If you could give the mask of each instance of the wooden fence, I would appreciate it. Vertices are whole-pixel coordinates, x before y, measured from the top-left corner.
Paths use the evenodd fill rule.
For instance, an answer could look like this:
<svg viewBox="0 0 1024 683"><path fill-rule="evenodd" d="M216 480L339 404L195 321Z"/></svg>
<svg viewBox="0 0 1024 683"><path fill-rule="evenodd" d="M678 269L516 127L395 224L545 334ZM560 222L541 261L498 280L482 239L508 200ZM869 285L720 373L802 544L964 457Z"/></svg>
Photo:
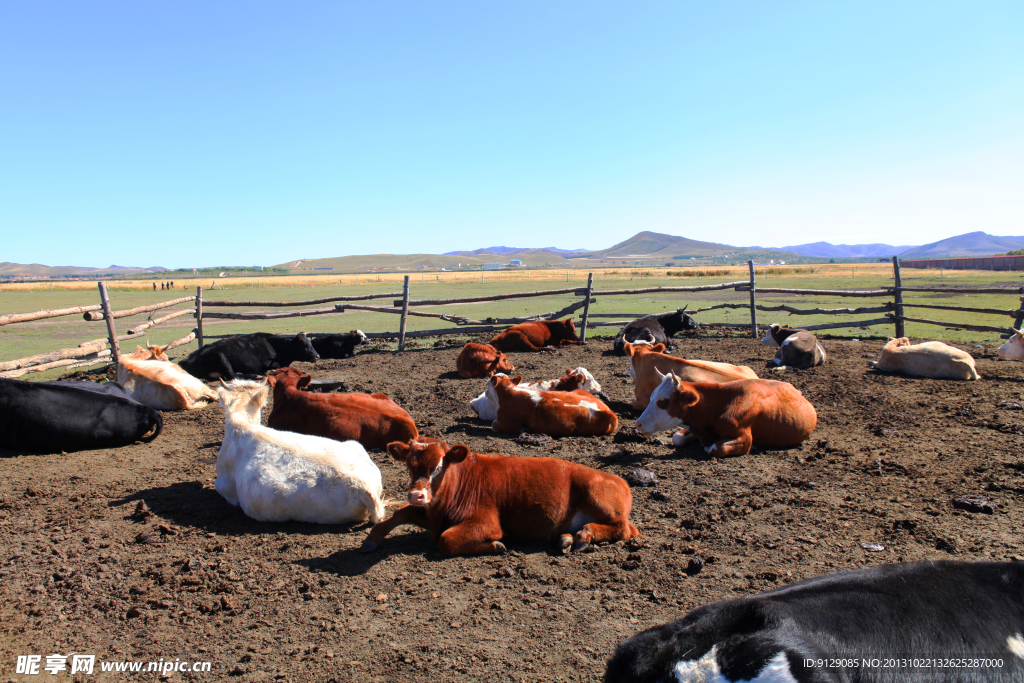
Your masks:
<svg viewBox="0 0 1024 683"><path fill-rule="evenodd" d="M450 299L411 299L409 275L405 277L402 292L396 292L284 302L204 300L201 286L194 295L125 310L112 310L105 283L99 282L100 304L22 314L0 315L0 326L80 313L86 321L106 321L107 337L84 342L75 348L63 349L0 363L0 377L14 377L59 367L75 368L119 359L119 342L138 338L142 332L165 321L191 314L197 323L189 334L168 344L169 349L197 340L200 349L208 339L235 335L203 336L204 319L226 319L252 321L336 314L350 310L399 315L399 331L366 333L368 338L397 338L399 351L404 351L407 338L492 333L526 321L560 319L582 310L579 336L585 343L589 329L604 326L620 327L643 314L631 313L596 313L590 309L599 297L635 296L656 293L697 293L729 290L747 295L744 303L722 303L686 311L695 314L721 309L749 309L750 324L701 321L704 325L748 329L752 337L758 337L757 312L784 312L790 315L882 316L805 326L809 331L893 325L896 337L904 337L906 321L974 331L1010 333L1010 325L999 327L908 317L905 309L943 310L1011 317L1017 330L1024 321L1024 288L903 287L898 257L893 259L894 285L868 290L835 290L758 287L753 262L749 262L748 280L693 286L666 286L626 289L594 289L592 273L585 287L546 290ZM581 299L561 309L522 317L471 317L414 310L419 308L567 295ZM997 294L1016 295L1018 307L1009 309L956 306L904 302L903 293ZM766 305L757 303L757 297L777 294L812 296L892 299L875 305L840 308L800 308L784 304ZM117 319L173 307L182 304L193 304L131 328L119 337L114 326ZM433 318L451 324L447 328L407 332L408 316ZM293 308L297 311L219 312L210 309L235 307ZM392 299L390 308L352 302ZM610 317L616 320L600 322L593 319Z"/></svg>

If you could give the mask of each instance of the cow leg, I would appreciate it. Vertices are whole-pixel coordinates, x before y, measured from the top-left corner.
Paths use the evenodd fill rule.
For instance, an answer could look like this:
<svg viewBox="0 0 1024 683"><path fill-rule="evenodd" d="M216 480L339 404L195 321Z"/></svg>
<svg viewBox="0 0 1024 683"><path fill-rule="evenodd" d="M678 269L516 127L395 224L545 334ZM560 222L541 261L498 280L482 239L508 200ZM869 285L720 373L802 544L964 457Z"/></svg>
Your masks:
<svg viewBox="0 0 1024 683"><path fill-rule="evenodd" d="M417 506L407 505L398 510L388 519L373 526L360 549L363 552L371 552L377 548L382 540L392 531L399 526L406 525L413 525L426 529L430 529L425 508Z"/></svg>
<svg viewBox="0 0 1024 683"><path fill-rule="evenodd" d="M749 429L740 432L738 436L731 440L721 440L713 444L704 450L715 457L726 457L738 455L744 455L749 453L752 445L752 437Z"/></svg>
<svg viewBox="0 0 1024 683"><path fill-rule="evenodd" d="M502 537L502 531L495 512L485 517L474 517L450 528L442 533L438 543L441 554L448 557L460 555L504 554L507 548L499 541Z"/></svg>
<svg viewBox="0 0 1024 683"><path fill-rule="evenodd" d="M583 550L593 543L604 543L630 539L641 535L639 531L624 518L620 523L612 524L589 523L582 527L574 536L575 542L573 546L574 552Z"/></svg>
<svg viewBox="0 0 1024 683"><path fill-rule="evenodd" d="M217 365L220 366L215 369L215 372L220 373L219 377L228 381L235 380L236 376L232 367L228 359L225 354L222 352L217 355Z"/></svg>
<svg viewBox="0 0 1024 683"><path fill-rule="evenodd" d="M675 447L681 447L693 440L697 439L697 437L686 429L685 428L679 430L673 434L672 442Z"/></svg>

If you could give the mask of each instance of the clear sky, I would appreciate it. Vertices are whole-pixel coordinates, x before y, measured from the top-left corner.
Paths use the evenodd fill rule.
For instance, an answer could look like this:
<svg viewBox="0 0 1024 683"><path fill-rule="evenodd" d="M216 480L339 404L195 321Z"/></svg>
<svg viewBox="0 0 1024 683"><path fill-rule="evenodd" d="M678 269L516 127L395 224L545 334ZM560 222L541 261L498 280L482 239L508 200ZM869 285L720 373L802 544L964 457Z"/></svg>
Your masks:
<svg viewBox="0 0 1024 683"><path fill-rule="evenodd" d="M497 245L602 249L645 229L735 245L781 246L806 242L920 244L974 230L1024 236L1024 2L982 2L531 2L55 2L0 3L0 261L97 266L269 265L295 259L374 253L432 253Z"/></svg>

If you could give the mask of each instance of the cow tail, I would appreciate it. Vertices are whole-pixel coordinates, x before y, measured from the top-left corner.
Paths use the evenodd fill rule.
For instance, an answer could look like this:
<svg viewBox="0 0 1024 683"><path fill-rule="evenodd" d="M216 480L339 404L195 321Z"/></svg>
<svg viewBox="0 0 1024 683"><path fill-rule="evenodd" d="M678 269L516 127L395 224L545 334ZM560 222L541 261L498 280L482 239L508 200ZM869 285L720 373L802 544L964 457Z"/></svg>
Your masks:
<svg viewBox="0 0 1024 683"><path fill-rule="evenodd" d="M156 418L156 428L153 434L148 436L144 436L139 439L144 443L149 443L158 437L162 433L163 423L162 416L159 411L153 410Z"/></svg>

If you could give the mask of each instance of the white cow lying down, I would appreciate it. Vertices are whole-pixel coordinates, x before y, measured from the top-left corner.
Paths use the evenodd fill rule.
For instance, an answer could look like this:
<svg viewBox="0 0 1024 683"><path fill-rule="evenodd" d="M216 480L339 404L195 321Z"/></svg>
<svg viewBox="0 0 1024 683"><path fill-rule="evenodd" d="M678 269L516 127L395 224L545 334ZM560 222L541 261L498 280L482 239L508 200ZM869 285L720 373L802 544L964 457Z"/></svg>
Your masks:
<svg viewBox="0 0 1024 683"><path fill-rule="evenodd" d="M912 345L907 337L890 339L883 348L880 359L876 362L870 362L871 366L879 370L930 378L943 378L967 380L977 380L979 376L976 370L973 357L966 352L937 341L931 341Z"/></svg>
<svg viewBox="0 0 1024 683"><path fill-rule="evenodd" d="M217 457L216 489L231 505L240 505L247 516L260 521L302 521L320 523L340 523L367 519L376 524L385 516L381 472L357 441L341 442L326 438L276 430L261 425L261 411L266 402L269 388L265 382L236 380L222 386L217 393L225 418L225 436Z"/></svg>
<svg viewBox="0 0 1024 683"><path fill-rule="evenodd" d="M217 394L202 381L191 375L178 365L170 361L162 346L147 345L145 349L138 345L136 352L120 355L117 370L117 380L132 398L143 404L159 410L189 410L202 407L217 400Z"/></svg>
<svg viewBox="0 0 1024 683"><path fill-rule="evenodd" d="M477 414L480 419L491 422L497 419L498 401L497 396L489 380L484 392L470 402L470 406ZM602 392L601 386L587 369L582 366L571 370L566 370L566 375L582 374L585 380L580 388L596 396ZM530 383L526 382L519 382L518 388L536 392L541 391L549 391L557 383L566 377ZM504 377L504 373L496 373Z"/></svg>

